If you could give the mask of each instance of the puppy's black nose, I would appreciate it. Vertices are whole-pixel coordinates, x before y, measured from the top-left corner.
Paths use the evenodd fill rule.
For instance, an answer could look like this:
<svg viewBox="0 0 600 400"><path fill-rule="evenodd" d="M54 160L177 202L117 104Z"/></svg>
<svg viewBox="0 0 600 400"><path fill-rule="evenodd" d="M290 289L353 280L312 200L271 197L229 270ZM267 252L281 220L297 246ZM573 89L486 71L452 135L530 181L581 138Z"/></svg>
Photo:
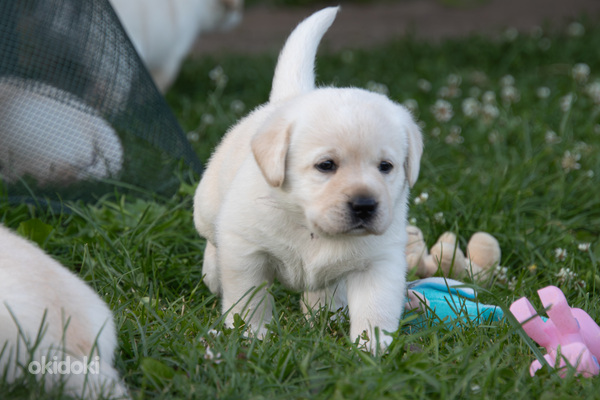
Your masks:
<svg viewBox="0 0 600 400"><path fill-rule="evenodd" d="M371 218L375 214L377 209L378 203L375 199L368 197L357 197L348 203L353 214L357 218L361 220L365 221Z"/></svg>

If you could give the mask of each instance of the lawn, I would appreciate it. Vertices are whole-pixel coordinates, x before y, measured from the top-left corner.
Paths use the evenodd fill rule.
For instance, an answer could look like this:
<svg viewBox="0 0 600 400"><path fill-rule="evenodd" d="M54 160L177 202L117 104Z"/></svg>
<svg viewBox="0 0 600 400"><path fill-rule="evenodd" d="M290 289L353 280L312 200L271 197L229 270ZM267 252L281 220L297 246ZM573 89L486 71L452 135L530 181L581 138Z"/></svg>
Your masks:
<svg viewBox="0 0 600 400"><path fill-rule="evenodd" d="M243 328L224 329L218 301L201 281L202 242L192 225L192 199L194 186L183 180L177 193L170 197L151 196L144 192L112 193L89 203L66 202L63 210L0 202L0 222L33 237L49 253L83 278L112 306L121 342L116 363L135 399L405 399L504 398L519 399L598 398L599 377L581 380L570 371L564 379L546 368L532 378L527 372L537 347L522 338L517 327L506 321L481 325L464 322L455 328L433 321L421 330L410 329L412 316L407 314L388 353L374 356L355 347L347 337L348 323L321 312L307 322L300 312L299 295L275 284L276 308L270 336L264 341L245 338ZM422 229L429 246L445 231L457 232L462 246L479 229L493 234L501 243L503 268L481 289L481 301L506 307L524 295L540 308L536 290L551 284L561 287L571 305L585 310L600 322L600 273L598 267L600 248L600 26L582 20L559 32L542 27L526 35L509 30L500 38L492 40L475 36L431 45L408 38L375 49L320 53L317 65L318 81L324 84L351 85L381 91L412 109L421 123L425 141L420 177L412 192L409 219ZM167 99L203 161L230 125L267 99L276 54L253 56L221 56L188 61ZM41 395L38 389L0 383L0 392L5 399L57 399L56 393Z"/></svg>

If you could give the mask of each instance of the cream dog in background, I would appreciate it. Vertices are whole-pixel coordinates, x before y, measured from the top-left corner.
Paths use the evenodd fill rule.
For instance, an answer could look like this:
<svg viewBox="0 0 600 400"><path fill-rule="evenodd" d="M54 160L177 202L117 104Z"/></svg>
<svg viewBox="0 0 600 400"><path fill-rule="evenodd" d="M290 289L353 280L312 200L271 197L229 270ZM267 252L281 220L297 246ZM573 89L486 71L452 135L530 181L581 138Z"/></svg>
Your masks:
<svg viewBox="0 0 600 400"><path fill-rule="evenodd" d="M105 178L117 177L122 168L124 156L120 140L114 129L92 108L83 103L70 93L41 82L14 77L1 77L0 85L0 176L4 181L11 183L27 176L34 178L39 185L66 185L84 180L97 180Z"/></svg>
<svg viewBox="0 0 600 400"><path fill-rule="evenodd" d="M159 89L164 93L175 79L181 64L200 33L218 30L230 29L241 21L243 5L243 0L110 0L110 1L141 59L146 65Z"/></svg>
<svg viewBox="0 0 600 400"><path fill-rule="evenodd" d="M102 299L87 285L35 245L0 225L0 351L0 376L5 376L9 383L28 373L35 374L38 379L45 379L45 388L54 387L63 379L65 391L70 395L92 399L99 398L129 398L126 389L113 365L114 355L117 345L114 322L111 312ZM87 374L83 372L83 362L86 366Z"/></svg>
<svg viewBox="0 0 600 400"><path fill-rule="evenodd" d="M417 180L423 143L420 130L407 110L382 95L355 88L315 88L313 66L319 42L335 18L338 8L327 8L309 17L292 32L279 57L269 102L257 109L231 129L213 154L196 192L194 202L194 222L199 234L207 239L203 266L204 280L212 292L222 294L222 308L228 325L232 325L234 314L239 313L260 337L266 334L265 324L271 319L271 300L264 284L277 279L289 288L306 291L304 301L309 306L328 305L333 308L348 305L352 339L360 337L372 351L376 351L376 333L379 329L379 346L385 348L391 341L389 334L397 330L406 296L405 282L406 266L404 250L407 238L405 229L409 188Z"/></svg>

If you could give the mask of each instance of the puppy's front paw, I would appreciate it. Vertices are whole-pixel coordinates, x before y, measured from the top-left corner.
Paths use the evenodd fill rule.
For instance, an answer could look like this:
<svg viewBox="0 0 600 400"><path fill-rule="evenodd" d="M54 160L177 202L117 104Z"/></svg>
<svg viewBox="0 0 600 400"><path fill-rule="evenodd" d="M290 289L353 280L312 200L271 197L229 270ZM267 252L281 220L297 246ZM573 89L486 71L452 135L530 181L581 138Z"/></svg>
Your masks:
<svg viewBox="0 0 600 400"><path fill-rule="evenodd" d="M250 330L251 334L256 338L260 340L264 340L267 336L268 332L268 329L264 327L262 327L256 330Z"/></svg>
<svg viewBox="0 0 600 400"><path fill-rule="evenodd" d="M365 329L359 337L358 344L359 348L363 348L368 351L375 355L378 351L382 353L386 352L393 340L392 336L376 328L376 329L370 332Z"/></svg>
<svg viewBox="0 0 600 400"><path fill-rule="evenodd" d="M261 328L257 330L252 330L254 329L249 328L240 336L245 339L250 339L255 338L262 341L266 339L268 333L268 329L264 328Z"/></svg>
<svg viewBox="0 0 600 400"><path fill-rule="evenodd" d="M231 317L227 317L225 321L225 326L231 329L235 329L243 331L242 337L248 339L252 338L256 338L260 340L264 340L267 336L269 331L264 323L246 323L239 314L235 314Z"/></svg>

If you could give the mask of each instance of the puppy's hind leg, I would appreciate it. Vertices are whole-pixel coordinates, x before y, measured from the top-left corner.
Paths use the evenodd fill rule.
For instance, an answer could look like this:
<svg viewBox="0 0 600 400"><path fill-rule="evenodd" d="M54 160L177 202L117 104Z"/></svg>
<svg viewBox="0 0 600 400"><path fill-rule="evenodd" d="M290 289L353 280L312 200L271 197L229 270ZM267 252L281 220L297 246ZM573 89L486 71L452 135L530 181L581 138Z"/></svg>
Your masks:
<svg viewBox="0 0 600 400"><path fill-rule="evenodd" d="M206 246L204 252L202 272L204 276L203 281L208 287L211 292L215 294L220 295L222 291L221 281L217 264L217 249L210 241L206 241Z"/></svg>

